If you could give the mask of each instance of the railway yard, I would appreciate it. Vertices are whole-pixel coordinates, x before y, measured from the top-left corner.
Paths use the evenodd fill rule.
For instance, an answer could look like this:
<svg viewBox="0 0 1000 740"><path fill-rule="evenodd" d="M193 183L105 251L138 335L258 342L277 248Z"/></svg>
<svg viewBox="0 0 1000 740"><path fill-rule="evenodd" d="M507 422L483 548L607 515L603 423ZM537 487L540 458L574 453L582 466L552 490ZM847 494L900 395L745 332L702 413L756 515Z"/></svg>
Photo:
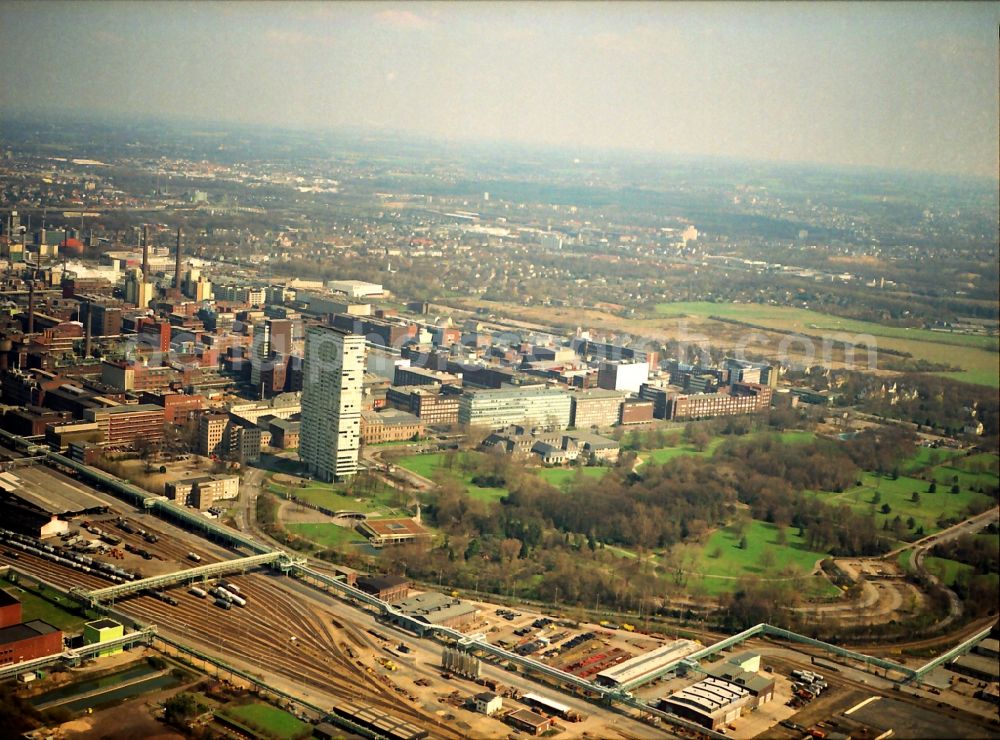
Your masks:
<svg viewBox="0 0 1000 740"><path fill-rule="evenodd" d="M634 688L635 705L612 707L554 685L554 678L530 678L497 661L483 660L479 682L443 671L440 644L422 640L377 618L375 613L339 595L277 571L258 569L125 595L106 606L136 622L156 626L158 634L219 660L266 686L319 707L360 707L392 717L410 730L416 727L442 738L505 736L512 727L470 709L468 700L488 687L504 697L505 711L530 707L524 696L549 695L562 710L545 707L559 732L574 737L612 737L691 736L693 731L671 725L653 711L642 709L698 680L689 672L669 671ZM715 729L741 737L801 737L807 727L826 733L861 723L876 730L883 715L852 708L876 696L900 726L925 727L931 716L953 723L956 737L998 736L996 710L960 687L971 684L938 667L919 688L894 686L892 680L849 660L833 665L821 650L755 637L706 657L714 664L749 649L762 656L761 676L773 680L773 699ZM90 503L99 499L105 510L75 519L68 533L39 542L4 531L0 536L0 564L64 591L86 592L248 556L247 549L223 547L44 465L32 468L31 480L41 486L49 477L61 492L84 491ZM686 655L724 636L686 632L684 641L641 632L629 624L583 624L529 610L479 603L475 621L462 630L482 636L495 645L590 682L654 652L676 648ZM821 693L805 693L791 672L807 670L818 655L829 665ZM206 660L195 666L211 676L240 682L231 672ZM927 651L947 644L944 637L913 642ZM991 625L983 619L964 630L968 636ZM905 645L892 648L894 660ZM220 584L230 589L221 600Z"/></svg>
<svg viewBox="0 0 1000 740"><path fill-rule="evenodd" d="M225 610L215 605L213 598L200 598L182 585L164 592L177 603L171 604L147 593L128 597L115 604L116 609L129 616L157 626L159 631L250 669L270 681L275 679L289 686L303 686L317 698L351 698L424 724L434 724L437 718L414 708L410 702L401 701L391 684L358 664L347 651L377 648L374 640L364 630L341 622L320 607L308 604L276 583L277 579L258 573L226 579L238 586L248 605ZM159 541L152 545L137 534L130 535L114 527L117 517L93 518L92 523L153 555L151 561L114 547L105 558L127 570L138 571L147 576L193 565L187 556L190 551L200 556L204 564L223 560L216 548L200 547L186 540L182 545L168 533L144 522L145 531L159 533ZM108 586L110 580L96 572L83 573L47 558L6 547L0 559L67 591L73 588L96 589ZM442 737L462 737L460 733L441 728ZM114 551L125 553L123 561L109 555Z"/></svg>

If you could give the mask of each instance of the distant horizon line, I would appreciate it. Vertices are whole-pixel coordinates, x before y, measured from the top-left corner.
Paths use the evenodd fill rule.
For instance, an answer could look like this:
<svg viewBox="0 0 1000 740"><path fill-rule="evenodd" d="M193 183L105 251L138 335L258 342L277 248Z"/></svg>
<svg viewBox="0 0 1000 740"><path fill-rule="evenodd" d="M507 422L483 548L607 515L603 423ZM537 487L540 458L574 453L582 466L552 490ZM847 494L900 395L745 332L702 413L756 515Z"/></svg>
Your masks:
<svg viewBox="0 0 1000 740"><path fill-rule="evenodd" d="M197 115L171 114L148 112L128 113L117 111L99 112L45 105L34 107L7 107L0 115L0 126L6 121L42 122L33 119L40 116L60 118L68 122L74 121L110 125L131 121L144 124L176 125L192 127L207 126L228 134L227 129L266 132L323 135L349 134L355 136L395 137L415 143L442 145L456 145L473 148L500 147L551 153L564 153L571 157L595 155L684 162L711 161L719 164L836 170L872 174L948 178L994 184L1000 184L1000 161L995 175L871 164L863 164L815 160L761 159L738 155L684 152L623 146L604 146L592 144L570 144L512 139L459 137L367 124L341 124L336 126L302 125L209 118Z"/></svg>

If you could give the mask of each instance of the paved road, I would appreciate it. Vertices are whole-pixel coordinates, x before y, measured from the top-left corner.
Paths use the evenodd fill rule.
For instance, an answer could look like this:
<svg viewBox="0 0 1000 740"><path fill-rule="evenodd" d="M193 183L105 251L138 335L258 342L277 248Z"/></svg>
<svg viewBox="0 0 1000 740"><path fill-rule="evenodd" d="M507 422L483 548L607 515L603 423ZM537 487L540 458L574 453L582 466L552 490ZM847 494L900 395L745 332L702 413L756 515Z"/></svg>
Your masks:
<svg viewBox="0 0 1000 740"><path fill-rule="evenodd" d="M993 508L940 531L905 545L881 556L882 559L892 559L901 553L909 549L915 549L915 558L919 551L925 550L938 544L956 539L965 534L969 534L982 529L992 523L1000 523L1000 508Z"/></svg>
<svg viewBox="0 0 1000 740"><path fill-rule="evenodd" d="M239 531L256 533L255 523L256 519L256 501L266 474L265 470L250 467L246 469L243 478L240 498L235 518L236 526Z"/></svg>

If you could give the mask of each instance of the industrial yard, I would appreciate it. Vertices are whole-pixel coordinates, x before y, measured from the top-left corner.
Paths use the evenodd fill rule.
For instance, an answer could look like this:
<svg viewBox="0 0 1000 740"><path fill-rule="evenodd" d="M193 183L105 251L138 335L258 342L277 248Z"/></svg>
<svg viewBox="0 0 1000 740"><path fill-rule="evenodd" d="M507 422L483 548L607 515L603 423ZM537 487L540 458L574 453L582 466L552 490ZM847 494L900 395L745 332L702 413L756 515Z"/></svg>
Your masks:
<svg viewBox="0 0 1000 740"><path fill-rule="evenodd" d="M922 682L896 690L903 676L874 672L856 659L834 663L819 643L797 647L759 633L712 648L713 636L646 634L629 623L580 623L560 616L422 591L399 579L377 581L381 588L395 588L398 601L390 608L339 581L340 569L281 570L275 557L249 556L251 540L208 539L46 466L35 466L14 474L42 490L50 480L69 521L58 533L39 539L4 530L0 547L0 567L8 566L7 578L57 588L127 624L156 625L155 648L196 672L243 688L266 686L298 705L304 718L352 723L375 733L388 727L406 737L496 736L515 731L539 734L555 730L573 737L642 737L662 734L797 737L809 727L829 735L839 727L920 728L946 711L961 737L996 733L994 705L989 704L989 675L976 680L935 667ZM894 711L876 714L854 706L873 697ZM960 657L974 672L982 661L975 652ZM617 698L617 709L597 700L602 696ZM814 668L817 654L827 668ZM937 707L944 693L950 701Z"/></svg>

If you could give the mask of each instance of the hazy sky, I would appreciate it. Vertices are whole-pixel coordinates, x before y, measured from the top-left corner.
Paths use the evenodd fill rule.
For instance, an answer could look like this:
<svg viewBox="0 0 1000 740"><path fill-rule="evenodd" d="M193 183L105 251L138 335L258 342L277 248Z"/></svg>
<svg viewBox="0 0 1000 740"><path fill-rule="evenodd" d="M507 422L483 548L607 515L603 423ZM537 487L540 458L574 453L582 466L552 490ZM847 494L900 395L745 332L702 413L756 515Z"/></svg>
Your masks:
<svg viewBox="0 0 1000 740"><path fill-rule="evenodd" d="M1000 3L598 3L486 3L18 2L0 1L1 111L50 107L195 116L221 120L313 127L364 126L443 137L644 149L678 153L882 166L998 176L998 35Z"/></svg>

